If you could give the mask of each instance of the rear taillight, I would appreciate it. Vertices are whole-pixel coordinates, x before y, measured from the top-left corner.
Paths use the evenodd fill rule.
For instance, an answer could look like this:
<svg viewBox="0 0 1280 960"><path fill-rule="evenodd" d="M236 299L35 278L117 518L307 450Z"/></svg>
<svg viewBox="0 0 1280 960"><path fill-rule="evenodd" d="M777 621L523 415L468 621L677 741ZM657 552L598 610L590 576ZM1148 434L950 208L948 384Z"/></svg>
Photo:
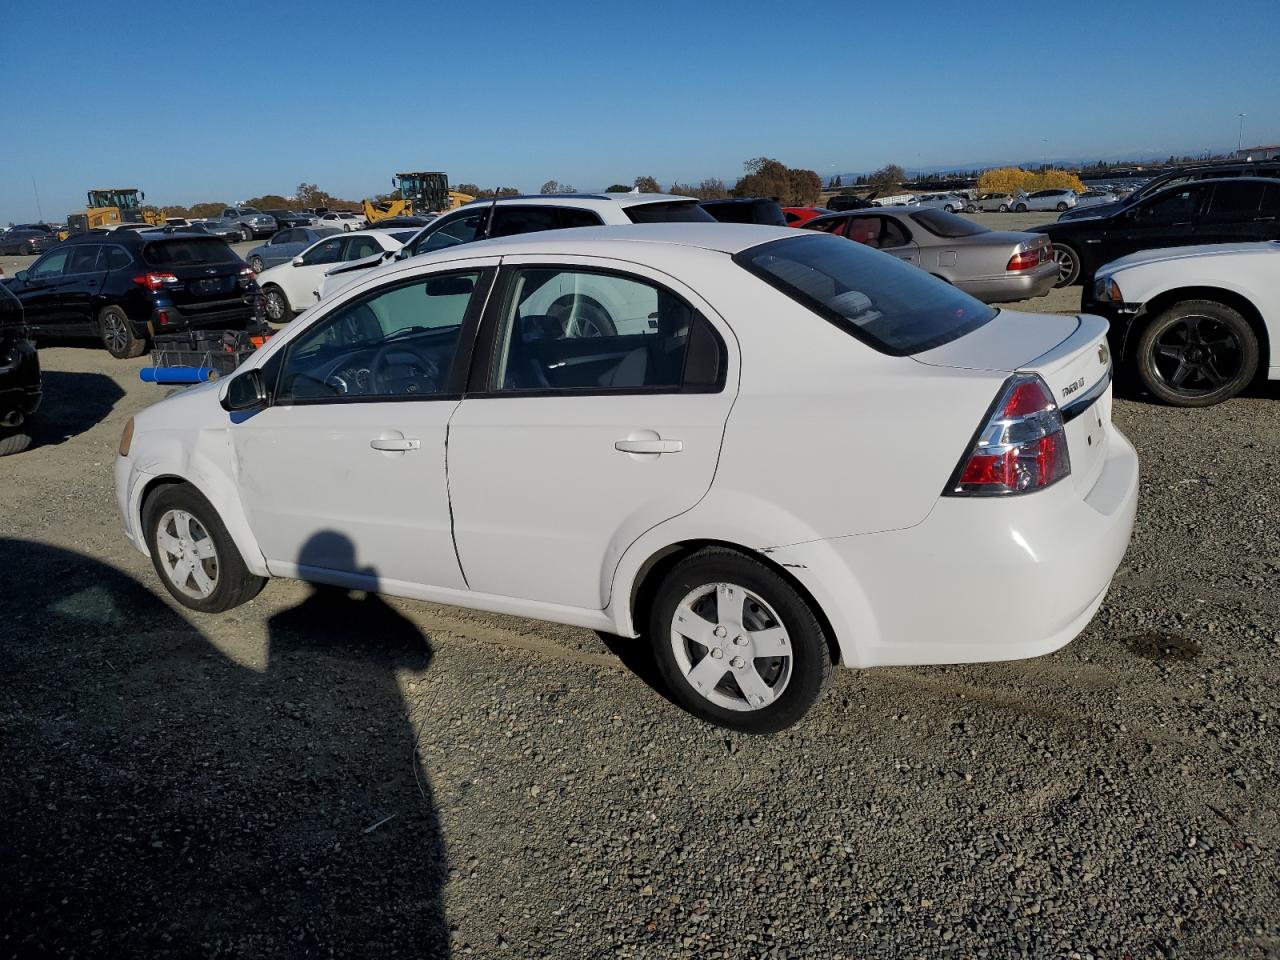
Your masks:
<svg viewBox="0 0 1280 960"><path fill-rule="evenodd" d="M166 283L178 283L178 278L170 273L155 273L153 272L133 277L133 282L145 287L150 290L155 291L162 289Z"/></svg>
<svg viewBox="0 0 1280 960"><path fill-rule="evenodd" d="M1007 271L1019 271L1033 268L1053 258L1051 248L1041 247L1035 247L1028 249L1019 249L1010 259L1006 267Z"/></svg>
<svg viewBox="0 0 1280 960"><path fill-rule="evenodd" d="M1048 386L1037 374L1015 374L1005 384L991 414L976 436L975 442L959 465L943 495L962 496L1012 495L1043 489L1070 474L1070 462L1063 420Z"/></svg>

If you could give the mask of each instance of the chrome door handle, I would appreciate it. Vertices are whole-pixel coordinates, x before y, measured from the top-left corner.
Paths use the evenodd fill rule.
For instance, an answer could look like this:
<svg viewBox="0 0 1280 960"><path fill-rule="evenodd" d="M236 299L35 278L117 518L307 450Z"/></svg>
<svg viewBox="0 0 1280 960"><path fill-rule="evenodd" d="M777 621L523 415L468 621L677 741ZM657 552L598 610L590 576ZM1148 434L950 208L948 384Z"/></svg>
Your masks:
<svg viewBox="0 0 1280 960"><path fill-rule="evenodd" d="M379 438L370 441L370 447L376 450L390 452L402 452L421 449L421 441L417 439L399 438Z"/></svg>
<svg viewBox="0 0 1280 960"><path fill-rule="evenodd" d="M659 454L680 452L683 448L682 441L678 440L650 439L636 440L617 440L613 447L619 451L632 454Z"/></svg>

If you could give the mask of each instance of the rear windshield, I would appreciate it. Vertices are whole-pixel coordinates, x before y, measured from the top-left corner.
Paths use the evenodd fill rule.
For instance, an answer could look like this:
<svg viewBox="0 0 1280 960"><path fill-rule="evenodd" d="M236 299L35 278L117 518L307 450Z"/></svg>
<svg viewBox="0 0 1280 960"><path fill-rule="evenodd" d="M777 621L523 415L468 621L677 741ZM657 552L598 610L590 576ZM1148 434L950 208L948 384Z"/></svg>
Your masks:
<svg viewBox="0 0 1280 960"><path fill-rule="evenodd" d="M773 200L760 199L743 202L739 201L707 202L703 206L716 219L722 222L782 226L786 226L787 222L779 203Z"/></svg>
<svg viewBox="0 0 1280 960"><path fill-rule="evenodd" d="M934 235L943 238L958 238L990 232L989 228L945 211L933 209L910 213L910 219Z"/></svg>
<svg viewBox="0 0 1280 960"><path fill-rule="evenodd" d="M840 237L824 234L811 234L775 241L735 254L734 261L806 307L880 351L893 355L905 355L925 351L956 339L988 323L996 314L996 310L899 259Z"/></svg>
<svg viewBox="0 0 1280 960"><path fill-rule="evenodd" d="M148 244L144 251L144 258L148 263L158 266L177 266L207 264L219 264L237 261L238 257L224 241L210 237L185 237L163 240Z"/></svg>
<svg viewBox="0 0 1280 960"><path fill-rule="evenodd" d="M626 207L625 211L632 223L706 222L714 222L714 218L693 200L687 201L668 201L639 204Z"/></svg>

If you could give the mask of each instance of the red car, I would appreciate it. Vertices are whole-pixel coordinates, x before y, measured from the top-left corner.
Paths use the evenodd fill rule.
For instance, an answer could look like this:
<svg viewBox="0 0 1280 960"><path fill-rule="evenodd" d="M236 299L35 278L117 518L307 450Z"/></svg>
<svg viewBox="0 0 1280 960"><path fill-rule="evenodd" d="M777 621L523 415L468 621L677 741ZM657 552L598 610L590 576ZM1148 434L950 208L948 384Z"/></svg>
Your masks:
<svg viewBox="0 0 1280 960"><path fill-rule="evenodd" d="M783 211L788 225L794 227L801 227L810 220L816 217L834 212L825 208L807 207L784 207Z"/></svg>

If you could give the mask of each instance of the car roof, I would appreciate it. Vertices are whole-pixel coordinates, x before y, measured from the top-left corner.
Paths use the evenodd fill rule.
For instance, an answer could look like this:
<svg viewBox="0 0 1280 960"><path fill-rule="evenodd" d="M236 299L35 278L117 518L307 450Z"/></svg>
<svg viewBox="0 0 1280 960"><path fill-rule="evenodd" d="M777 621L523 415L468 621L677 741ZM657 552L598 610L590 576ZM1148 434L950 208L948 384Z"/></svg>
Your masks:
<svg viewBox="0 0 1280 960"><path fill-rule="evenodd" d="M478 199L465 204L464 207L475 207L493 204L502 205L511 203L538 204L552 206L584 206L588 207L604 205L627 207L664 202L677 202L698 203L696 198L681 195L648 193L605 193L596 194L580 193L570 193L519 195Z"/></svg>
<svg viewBox="0 0 1280 960"><path fill-rule="evenodd" d="M508 254L557 254L574 252L588 246L593 254L607 255L607 250L621 256L638 244L690 247L732 255L755 246L781 239L809 236L793 228L750 224L682 222L582 227L532 232L459 245L412 258L416 262L456 259L463 253L478 256L496 256Z"/></svg>

